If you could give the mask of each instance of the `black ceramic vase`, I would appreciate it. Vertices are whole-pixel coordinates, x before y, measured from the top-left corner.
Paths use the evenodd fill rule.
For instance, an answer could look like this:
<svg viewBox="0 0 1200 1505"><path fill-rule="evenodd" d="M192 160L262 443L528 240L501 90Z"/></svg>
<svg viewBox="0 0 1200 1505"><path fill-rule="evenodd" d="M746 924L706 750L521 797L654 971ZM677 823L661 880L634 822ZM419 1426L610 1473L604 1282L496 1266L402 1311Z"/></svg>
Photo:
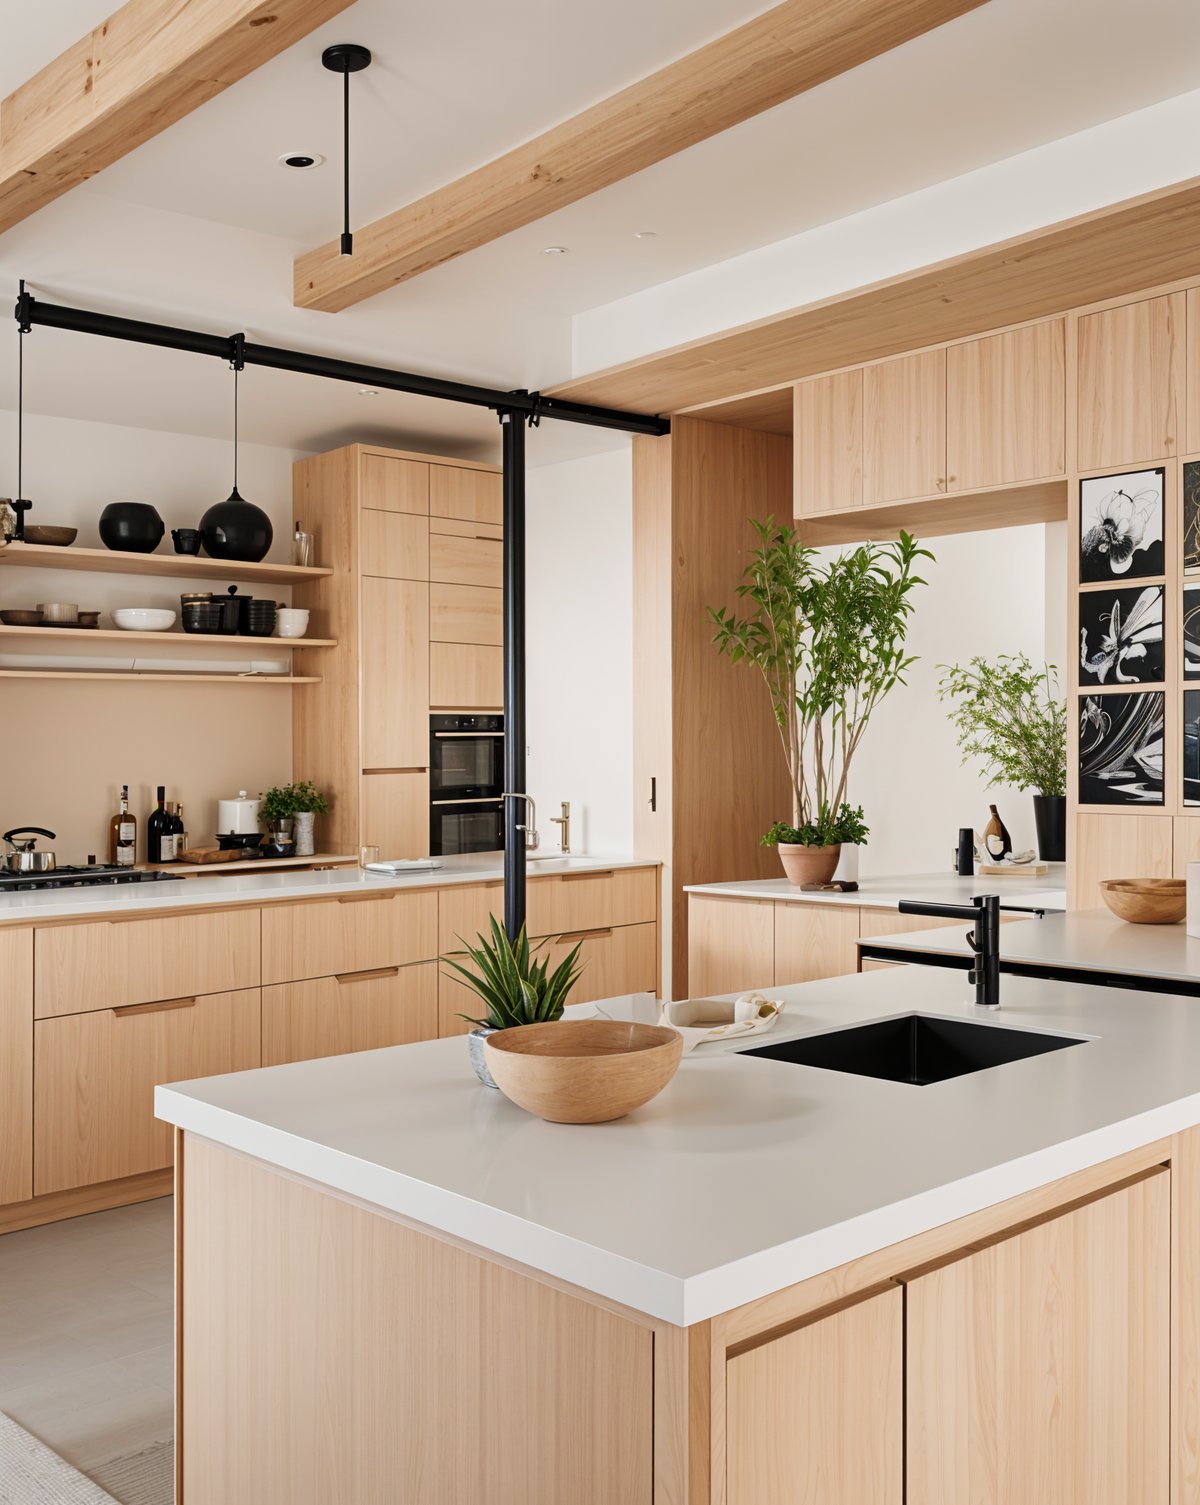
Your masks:
<svg viewBox="0 0 1200 1505"><path fill-rule="evenodd" d="M1039 855L1043 862L1066 862L1066 796L1033 795L1033 799Z"/></svg>
<svg viewBox="0 0 1200 1505"><path fill-rule="evenodd" d="M114 551L153 553L165 534L164 522L153 505L130 501L111 503L104 508L99 520L99 535L105 547Z"/></svg>
<svg viewBox="0 0 1200 1505"><path fill-rule="evenodd" d="M259 562L267 555L273 539L273 527L267 514L257 506L242 499L235 486L229 498L208 508L200 521L204 550L212 558L231 561Z"/></svg>

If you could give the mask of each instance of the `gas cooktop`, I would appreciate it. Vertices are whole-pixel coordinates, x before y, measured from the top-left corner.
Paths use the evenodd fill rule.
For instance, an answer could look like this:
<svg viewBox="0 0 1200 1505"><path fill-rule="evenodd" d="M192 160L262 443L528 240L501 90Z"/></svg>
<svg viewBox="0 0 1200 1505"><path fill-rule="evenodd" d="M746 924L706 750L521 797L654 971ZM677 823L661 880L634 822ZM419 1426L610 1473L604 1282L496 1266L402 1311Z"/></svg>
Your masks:
<svg viewBox="0 0 1200 1505"><path fill-rule="evenodd" d="M85 866L60 865L50 872L38 873L16 873L0 869L0 892L169 881L186 881L181 875L119 867L90 864Z"/></svg>

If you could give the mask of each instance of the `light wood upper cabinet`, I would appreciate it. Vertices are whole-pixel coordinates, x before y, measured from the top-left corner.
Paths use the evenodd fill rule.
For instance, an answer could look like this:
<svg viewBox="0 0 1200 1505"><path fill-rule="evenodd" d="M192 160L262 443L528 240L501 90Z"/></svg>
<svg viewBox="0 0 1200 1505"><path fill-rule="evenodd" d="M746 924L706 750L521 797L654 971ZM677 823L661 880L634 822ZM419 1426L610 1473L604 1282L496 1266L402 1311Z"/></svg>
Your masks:
<svg viewBox="0 0 1200 1505"><path fill-rule="evenodd" d="M430 464L365 450L360 454L359 498L363 508L394 512L428 515L430 508Z"/></svg>
<svg viewBox="0 0 1200 1505"><path fill-rule="evenodd" d="M795 388L794 425L794 514L800 517L859 506L863 500L863 374L861 369L801 382Z"/></svg>
<svg viewBox="0 0 1200 1505"><path fill-rule="evenodd" d="M0 932L0 1204L25 1200L33 1195L33 1178L34 950L33 929L7 929Z"/></svg>
<svg viewBox="0 0 1200 1505"><path fill-rule="evenodd" d="M425 517L404 513L365 509L361 512L361 568L364 575L425 581L429 579L430 541L429 524Z"/></svg>
<svg viewBox="0 0 1200 1505"><path fill-rule="evenodd" d="M364 844L377 846L384 860L409 856L429 856L430 838L429 777L427 769L409 771L364 773L361 780L362 838Z"/></svg>
<svg viewBox="0 0 1200 1505"><path fill-rule="evenodd" d="M1184 354L1185 294L1177 292L1082 316L1078 322L1078 469L1085 470L1140 464L1181 453L1181 425L1184 414Z"/></svg>
<svg viewBox="0 0 1200 1505"><path fill-rule="evenodd" d="M262 983L270 984L385 968L434 959L437 952L438 899L437 890L407 892L383 890L363 895L343 895L338 898L314 902L267 905L262 912Z"/></svg>
<svg viewBox="0 0 1200 1505"><path fill-rule="evenodd" d="M153 1117L153 1093L155 1085L253 1068L260 1064L259 990L255 988L218 995L111 1009L41 1020L36 1023L35 1154L35 1191L38 1195L161 1169L172 1164L172 1126Z"/></svg>
<svg viewBox="0 0 1200 1505"><path fill-rule="evenodd" d="M862 395L863 458L862 463L862 499L864 504L891 502L929 495L946 490L946 351L935 350L901 357L864 368Z"/></svg>
<svg viewBox="0 0 1200 1505"><path fill-rule="evenodd" d="M503 708L503 652L501 647L470 643L466 644L435 642L430 644L430 673L429 702L432 709L471 709L498 710Z"/></svg>
<svg viewBox="0 0 1200 1505"><path fill-rule="evenodd" d="M485 644L500 647L503 641L503 595L501 590L482 586L436 583L429 588L429 631L431 640L441 642Z"/></svg>
<svg viewBox="0 0 1200 1505"><path fill-rule="evenodd" d="M1169 1492L1170 1366L1170 1172L1160 1167L1127 1186L907 1281L906 1375L908 1500L925 1505L1034 1505L1167 1505Z"/></svg>
<svg viewBox="0 0 1200 1505"><path fill-rule="evenodd" d="M267 1066L414 1042L437 1037L437 964L428 963L332 976L264 988L262 1000L262 1065Z"/></svg>
<svg viewBox="0 0 1200 1505"><path fill-rule="evenodd" d="M1186 395L1186 451L1191 454L1200 450L1200 288L1191 288L1186 293L1186 375L1185 379Z"/></svg>
<svg viewBox="0 0 1200 1505"><path fill-rule="evenodd" d="M480 534L452 534L432 531L429 538L429 580L436 582L500 589L502 585L503 542L501 538Z"/></svg>
<svg viewBox="0 0 1200 1505"><path fill-rule="evenodd" d="M1065 470L1065 328L1061 318L949 347L946 353L947 365L946 477L948 491L974 490L1064 474Z"/></svg>
<svg viewBox="0 0 1200 1505"><path fill-rule="evenodd" d="M430 512L439 517L471 522L499 525L503 523L503 499L502 478L499 473L436 465L431 468L430 485Z"/></svg>
<svg viewBox="0 0 1200 1505"><path fill-rule="evenodd" d="M422 582L367 577L361 583L362 643L362 728L361 747L363 769L414 769L428 766L429 708L429 586Z"/></svg>
<svg viewBox="0 0 1200 1505"><path fill-rule="evenodd" d="M898 1505L904 1498L903 1421L903 1300L900 1288L893 1286L733 1356L726 1364L727 1499L731 1505ZM1035 1493L1008 1499L1048 1505L1053 1497ZM909 1499L926 1505L926 1496L909 1493ZM975 1499L964 1492L955 1505Z"/></svg>

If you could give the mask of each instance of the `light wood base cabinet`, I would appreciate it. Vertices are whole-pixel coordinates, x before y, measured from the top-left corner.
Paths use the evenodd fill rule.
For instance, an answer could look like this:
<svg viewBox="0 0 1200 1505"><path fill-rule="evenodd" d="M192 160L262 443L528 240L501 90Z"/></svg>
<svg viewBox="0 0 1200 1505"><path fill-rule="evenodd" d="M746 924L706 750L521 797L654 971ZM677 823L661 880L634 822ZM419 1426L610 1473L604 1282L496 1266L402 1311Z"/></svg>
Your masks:
<svg viewBox="0 0 1200 1505"><path fill-rule="evenodd" d="M431 890L404 893L391 889L363 895L346 895L318 902L267 906L262 911L262 983L271 984L390 967L429 959L436 955L438 894Z"/></svg>
<svg viewBox="0 0 1200 1505"><path fill-rule="evenodd" d="M34 939L32 929L0 930L0 1204L25 1200L33 1195Z"/></svg>
<svg viewBox="0 0 1200 1505"><path fill-rule="evenodd" d="M437 964L429 963L357 972L263 988L262 1008L262 1065L266 1066L409 1043L437 1036Z"/></svg>

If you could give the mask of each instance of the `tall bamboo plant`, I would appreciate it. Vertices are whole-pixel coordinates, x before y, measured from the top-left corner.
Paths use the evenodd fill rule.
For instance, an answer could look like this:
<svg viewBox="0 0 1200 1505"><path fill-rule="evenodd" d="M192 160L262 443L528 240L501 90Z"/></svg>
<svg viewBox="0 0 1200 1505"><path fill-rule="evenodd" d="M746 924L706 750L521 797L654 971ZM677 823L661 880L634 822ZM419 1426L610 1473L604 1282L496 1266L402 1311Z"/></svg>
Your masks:
<svg viewBox="0 0 1200 1505"><path fill-rule="evenodd" d="M914 589L925 583L916 572L918 560L934 557L904 531L895 543L865 543L830 560L801 541L796 529L768 520L750 520L758 539L736 593L747 609L743 616L728 608L709 608L717 650L735 662L749 662L766 681L792 788L792 822L776 824L763 840L794 841L821 846L864 839L863 813L848 806L848 781L852 762L874 711L895 685L902 684L915 657L904 652Z"/></svg>

